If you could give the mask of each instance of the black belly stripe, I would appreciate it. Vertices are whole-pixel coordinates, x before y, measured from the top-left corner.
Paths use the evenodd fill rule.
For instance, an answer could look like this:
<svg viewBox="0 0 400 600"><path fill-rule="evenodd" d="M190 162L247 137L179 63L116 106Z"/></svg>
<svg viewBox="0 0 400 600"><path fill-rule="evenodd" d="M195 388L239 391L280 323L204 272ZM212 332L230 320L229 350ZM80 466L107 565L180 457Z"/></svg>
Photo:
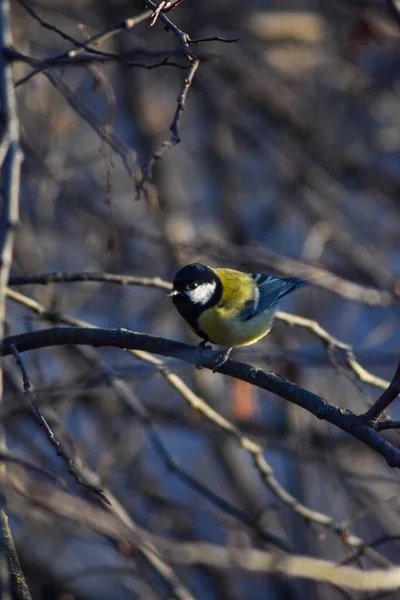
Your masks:
<svg viewBox="0 0 400 600"><path fill-rule="evenodd" d="M190 325L194 332L206 341L210 341L208 337L201 329L197 321L193 322L189 322L188 320L189 325Z"/></svg>

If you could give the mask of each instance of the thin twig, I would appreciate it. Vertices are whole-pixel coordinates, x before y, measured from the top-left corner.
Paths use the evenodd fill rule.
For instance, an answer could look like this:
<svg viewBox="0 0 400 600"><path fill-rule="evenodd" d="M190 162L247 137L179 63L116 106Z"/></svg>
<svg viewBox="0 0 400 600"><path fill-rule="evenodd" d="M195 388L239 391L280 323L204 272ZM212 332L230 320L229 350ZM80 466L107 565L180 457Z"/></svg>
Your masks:
<svg viewBox="0 0 400 600"><path fill-rule="evenodd" d="M191 38L188 42L190 45L204 43L202 42L207 42L216 41L226 43L235 43L241 40L240 39L239 37L231 38L226 38L219 36L210 36L212 37L199 38L195 39Z"/></svg>
<svg viewBox="0 0 400 600"><path fill-rule="evenodd" d="M166 13L172 10L178 6L184 1L182 0L161 0L160 4L157 7L154 11L152 15L151 21L149 27L155 26L154 25L161 12Z"/></svg>
<svg viewBox="0 0 400 600"><path fill-rule="evenodd" d="M399 363L392 380L387 388L377 400L363 416L368 423L376 423L383 415L398 396L400 393L400 361Z"/></svg>
<svg viewBox="0 0 400 600"><path fill-rule="evenodd" d="M181 114L185 110L187 93L192 84L194 76L200 64L200 59L195 58L192 63L187 76L184 80L181 91L177 99L177 104L173 120L169 128L172 134L168 140L164 140L158 149L153 154L147 165L142 169L143 173L143 177L136 187L136 191L139 196L142 192L146 183L152 181L155 163L161 159L168 150L170 150L181 141L179 130L179 125Z"/></svg>
<svg viewBox="0 0 400 600"><path fill-rule="evenodd" d="M32 392L29 377L21 355L16 346L12 345L11 350L16 360L17 365L21 371L23 382L24 395L29 399L31 406L40 426L43 428L49 441L55 449L58 457L59 455L67 466L70 473L80 485L92 493L96 494L101 500L110 505L110 501L106 496L101 488L87 482L76 469L73 461L55 435L43 414Z"/></svg>
<svg viewBox="0 0 400 600"><path fill-rule="evenodd" d="M389 382L369 372L356 360L353 348L349 345L337 339L328 332L316 321L281 311L277 311L274 317L291 326L298 326L306 329L321 340L328 349L336 348L343 351L345 355L345 360L348 366L355 374L360 381L385 390L389 384Z"/></svg>
<svg viewBox="0 0 400 600"><path fill-rule="evenodd" d="M74 57L84 50L88 52L102 54L97 50L90 47L93 43L97 45L106 41L116 34L124 30L129 30L148 19L152 15L152 10L148 10L135 17L128 18L117 24L103 32L95 34L83 43L68 35L69 40L74 44L74 48L52 57L55 60L61 60ZM34 70L26 76L16 82L16 87L26 82L42 70L41 66L36 66ZM40 22L43 21L31 7L29 7L30 15ZM66 34L57 28L55 32L65 39L68 34ZM49 28L53 27L50 23Z"/></svg>
<svg viewBox="0 0 400 600"><path fill-rule="evenodd" d="M179 600L194 600L189 591L185 588L171 568L158 556L153 548L149 546L140 548L142 553L154 568L166 582ZM136 526L131 518L117 499L112 494L108 489L102 489L102 495L97 494L100 500L104 500L107 505L107 510L113 513L124 526L134 530ZM98 476L88 468L81 459L79 468L77 464L73 467L78 479L84 482L83 485L89 487L86 482L88 478L92 479ZM25 372L23 376L25 382L29 383L25 367L23 367ZM21 354L17 350L17 356ZM23 365L22 359L21 364Z"/></svg>
<svg viewBox="0 0 400 600"><path fill-rule="evenodd" d="M351 534L348 528L335 521L332 517L320 512L312 510L300 502L293 496L278 482L270 465L264 457L264 448L259 444L246 436L232 423L211 407L188 387L180 377L170 371L162 360L146 352L135 350L135 356L154 365L162 376L181 394L190 407L227 434L231 435L239 444L253 458L253 462L263 481L277 498L292 509L296 513L307 521L315 523L331 530L339 536L349 547L358 547L362 541L358 536ZM371 552L370 558L376 560L379 564L388 566L388 562L375 552Z"/></svg>
<svg viewBox="0 0 400 600"><path fill-rule="evenodd" d="M58 520L62 519L79 524L80 529L87 528L108 539L131 552L136 548L141 552L151 550L163 561L182 566L204 565L216 569L242 570L245 572L267 574L292 578L298 577L364 592L383 590L392 591L400 588L400 568L363 570L356 567L345 565L338 565L334 562L310 556L292 555L277 556L276 552L269 552L248 546L220 545L199 541L177 541L158 535L153 534L141 527L134 525L123 526L112 514L105 514L99 509L78 498L44 484L30 485L30 481L16 480L10 477L1 482L22 498L54 515ZM181 585L172 589L178 599L188 600L194 597Z"/></svg>
<svg viewBox="0 0 400 600"><path fill-rule="evenodd" d="M376 431L381 431L393 429L396 430L396 429L400 429L400 421L393 421L389 419L388 420L381 422L377 423L375 427Z"/></svg>
<svg viewBox="0 0 400 600"><path fill-rule="evenodd" d="M125 54L111 54L103 53L99 56L94 56L90 54L83 54L75 57L49 58L43 61L39 61L32 57L12 49L6 49L6 54L9 60L13 62L22 62L31 65L35 65L37 74L51 68L59 68L67 66L82 67L93 64L104 64L112 62L117 62L129 68L139 68L149 70L161 67L174 67L183 70L188 69L187 64L178 63L171 60L171 56L175 56L175 51L168 55L168 51L148 53L150 57L164 56L160 61L149 63L139 62L125 57ZM27 82L25 78L18 80L18 85ZM137 53L145 56L145 51Z"/></svg>
<svg viewBox="0 0 400 600"><path fill-rule="evenodd" d="M39 16L39 15L30 5L26 0L17 0L22 7L29 13L31 17L35 19L42 27L55 33L63 39L72 43L80 49L92 54L102 55L103 53L96 49L90 47L89 43L78 40L72 36L62 30L55 25L48 22Z"/></svg>
<svg viewBox="0 0 400 600"><path fill-rule="evenodd" d="M159 15L159 19L163 24L167 30L171 30L177 37L182 47L184 53L190 61L196 60L196 55L192 51L189 44L190 40L190 35L184 32L176 25L161 11ZM146 6L152 9L153 13L157 10L158 6L151 0L144 0Z"/></svg>
<svg viewBox="0 0 400 600"><path fill-rule="evenodd" d="M137 396L133 395L130 389L122 379L115 377L106 364L100 358L94 349L87 347L80 347L79 351L88 363L96 367L100 366L108 384L112 387L118 396L134 413L136 417L148 430L150 443L163 462L166 469L174 473L179 479L192 488L224 512L253 530L259 537L263 541L273 545L287 552L292 550L285 540L261 527L257 520L217 494L177 464L165 445L153 424L150 413ZM130 351L133 355L154 365L152 359L159 360L145 353Z"/></svg>
<svg viewBox="0 0 400 600"><path fill-rule="evenodd" d="M20 286L33 284L46 285L53 283L91 282L99 282L119 284L123 286L133 285L150 287L171 292L172 284L158 277L153 278L100 272L79 272L75 273L57 272L44 274L29 276L15 276L10 278L8 282L10 286Z"/></svg>
<svg viewBox="0 0 400 600"><path fill-rule="evenodd" d="M76 94L67 86L62 78L55 73L45 72L44 74L50 83L62 94L69 105L95 132L100 138L104 142L120 157L127 171L135 182L140 176L139 169L136 163L136 155L134 151L125 144L112 132L104 129L103 124L93 112L77 98Z"/></svg>

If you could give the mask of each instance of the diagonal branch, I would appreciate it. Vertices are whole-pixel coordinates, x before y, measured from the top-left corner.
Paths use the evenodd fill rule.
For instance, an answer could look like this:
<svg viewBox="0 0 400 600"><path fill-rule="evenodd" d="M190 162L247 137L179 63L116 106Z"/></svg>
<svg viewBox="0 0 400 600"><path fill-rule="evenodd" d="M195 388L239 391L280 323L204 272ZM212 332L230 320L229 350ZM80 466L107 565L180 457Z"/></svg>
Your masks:
<svg viewBox="0 0 400 600"><path fill-rule="evenodd" d="M363 416L368 423L375 425L377 422L383 415L398 396L400 393L400 361L399 363L392 380L388 387L377 400Z"/></svg>
<svg viewBox="0 0 400 600"><path fill-rule="evenodd" d="M73 461L54 433L46 418L45 418L33 393L27 371L21 355L15 346L12 346L11 349L22 375L23 381L24 395L29 399L32 410L39 424L44 430L49 441L55 449L57 454L64 462L67 466L69 471L74 477L78 484L82 486L88 491L98 496L104 502L110 506L110 502L100 487L84 480L75 466Z"/></svg>

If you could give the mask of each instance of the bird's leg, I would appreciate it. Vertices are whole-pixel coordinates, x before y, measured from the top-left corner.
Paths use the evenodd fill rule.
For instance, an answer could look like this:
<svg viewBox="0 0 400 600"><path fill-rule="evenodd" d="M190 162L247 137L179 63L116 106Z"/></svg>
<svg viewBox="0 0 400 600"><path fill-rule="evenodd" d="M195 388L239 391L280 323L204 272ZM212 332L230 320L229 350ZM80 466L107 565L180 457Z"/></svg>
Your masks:
<svg viewBox="0 0 400 600"><path fill-rule="evenodd" d="M222 366L228 359L232 350L233 350L233 347L228 347L225 351L221 352L214 365L212 370L214 372Z"/></svg>
<svg viewBox="0 0 400 600"><path fill-rule="evenodd" d="M209 348L210 348L211 350L212 346L208 344L208 339L204 339L198 344L198 348L204 349ZM201 369L204 367L197 365L198 370L199 369Z"/></svg>
<svg viewBox="0 0 400 600"><path fill-rule="evenodd" d="M209 344L209 340L207 339L203 339L198 345L199 348L212 348L212 346L211 345L207 345Z"/></svg>

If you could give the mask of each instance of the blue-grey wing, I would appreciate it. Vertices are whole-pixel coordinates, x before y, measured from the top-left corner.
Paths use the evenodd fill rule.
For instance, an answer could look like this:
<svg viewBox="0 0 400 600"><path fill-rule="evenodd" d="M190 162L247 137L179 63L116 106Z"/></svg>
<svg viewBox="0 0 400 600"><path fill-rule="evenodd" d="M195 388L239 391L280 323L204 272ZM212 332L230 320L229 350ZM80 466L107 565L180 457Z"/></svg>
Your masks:
<svg viewBox="0 0 400 600"><path fill-rule="evenodd" d="M287 278L283 279L269 275L257 274L251 274L256 286L254 299L248 303L242 314L243 320L249 320L273 307L278 303L280 299L287 295L297 287L307 282L294 278Z"/></svg>

